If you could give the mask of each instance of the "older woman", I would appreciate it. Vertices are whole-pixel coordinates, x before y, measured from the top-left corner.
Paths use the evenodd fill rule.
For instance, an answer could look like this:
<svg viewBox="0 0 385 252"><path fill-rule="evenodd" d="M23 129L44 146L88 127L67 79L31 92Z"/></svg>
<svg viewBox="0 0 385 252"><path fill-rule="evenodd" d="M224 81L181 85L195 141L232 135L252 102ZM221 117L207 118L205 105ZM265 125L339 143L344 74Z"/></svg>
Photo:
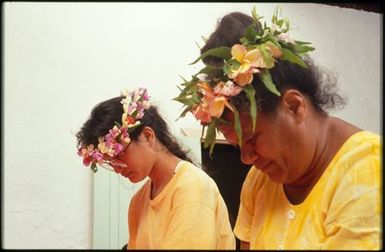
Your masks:
<svg viewBox="0 0 385 252"><path fill-rule="evenodd" d="M241 194L241 202L234 232L241 241L241 248L260 249L380 249L380 217L381 213L380 196L380 136L357 127L341 119L327 115L327 110L344 104L343 99L333 91L333 83L329 81L306 54L313 49L308 42L295 41L288 33L288 21L274 16L270 27L261 25L257 14L253 11L253 17L240 13L231 13L223 17L201 51L201 58L206 66L200 73L204 73L204 79L197 75L189 82L184 84L183 92L175 99L187 105L186 110L192 112L202 125L207 126L206 146L213 146L216 129L222 132L229 142L240 147L242 161L252 166L244 182Z"/></svg>

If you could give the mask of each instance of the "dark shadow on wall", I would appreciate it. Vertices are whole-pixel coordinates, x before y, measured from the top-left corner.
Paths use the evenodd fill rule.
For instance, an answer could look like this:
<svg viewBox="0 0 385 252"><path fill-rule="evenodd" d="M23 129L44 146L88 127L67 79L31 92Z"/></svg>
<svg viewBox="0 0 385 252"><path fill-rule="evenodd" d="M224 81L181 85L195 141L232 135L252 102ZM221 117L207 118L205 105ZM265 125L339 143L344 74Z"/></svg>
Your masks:
<svg viewBox="0 0 385 252"><path fill-rule="evenodd" d="M240 200L240 194L243 182L251 166L243 164L240 159L240 150L234 146L227 144L216 144L212 156L212 160L209 156L209 148L205 149L202 142L201 147L202 167L211 176L216 183L223 198L227 206L229 214L229 217L232 228L234 227L238 212ZM237 245L237 249L239 249L239 240L236 238Z"/></svg>

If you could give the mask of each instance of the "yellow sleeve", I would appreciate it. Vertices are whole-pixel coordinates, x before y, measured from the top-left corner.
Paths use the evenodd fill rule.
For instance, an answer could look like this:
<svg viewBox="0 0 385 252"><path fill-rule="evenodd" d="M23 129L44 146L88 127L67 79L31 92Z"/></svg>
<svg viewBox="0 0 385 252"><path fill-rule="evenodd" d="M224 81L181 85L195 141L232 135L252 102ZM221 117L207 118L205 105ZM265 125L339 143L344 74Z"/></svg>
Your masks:
<svg viewBox="0 0 385 252"><path fill-rule="evenodd" d="M161 249L216 249L215 224L215 212L209 207L202 202L191 202L180 205L172 211L170 218L170 222L168 226L163 244Z"/></svg>
<svg viewBox="0 0 385 252"><path fill-rule="evenodd" d="M130 201L128 213L128 225L129 237L127 249L135 249L136 247L136 242L135 244L136 239L137 223L138 220L137 211L135 211L136 207L135 202L135 197L133 197L131 201Z"/></svg>
<svg viewBox="0 0 385 252"><path fill-rule="evenodd" d="M357 162L350 168L348 174L346 174L338 184L333 200L331 201L329 210L325 220L325 231L327 236L324 249L349 249L353 248L359 250L380 249L380 236L381 232L380 227L381 202L380 195L381 190L380 181L380 166L379 157L373 155Z"/></svg>
<svg viewBox="0 0 385 252"><path fill-rule="evenodd" d="M237 218L236 223L234 229L234 233L240 241L250 242L250 234L252 223L254 212L254 207L255 203L254 198L255 191L256 177L258 173L255 167L252 167L247 175L242 187L240 198L240 204Z"/></svg>

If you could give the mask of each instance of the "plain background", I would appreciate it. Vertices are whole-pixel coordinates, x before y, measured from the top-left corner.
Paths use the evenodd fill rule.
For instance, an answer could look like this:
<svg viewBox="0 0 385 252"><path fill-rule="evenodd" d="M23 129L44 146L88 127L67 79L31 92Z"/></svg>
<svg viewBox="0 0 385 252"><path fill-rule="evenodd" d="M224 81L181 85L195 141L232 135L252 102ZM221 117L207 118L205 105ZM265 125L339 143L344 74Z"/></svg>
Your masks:
<svg viewBox="0 0 385 252"><path fill-rule="evenodd" d="M92 247L93 229L93 173L82 165L81 160L76 154L76 133L87 118L92 107L99 102L119 95L121 89L142 86L147 87L152 100L158 105L175 135L181 139L181 128L199 128L199 124L189 115L175 122L181 111L181 104L171 100L178 95L177 85L182 82L179 75L187 78L202 67L201 63L192 66L188 65L200 55L198 45L203 46L202 36L207 37L215 28L218 18L229 12L239 11L250 15L253 5L268 24L277 4L266 3L70 3L6 2L4 6L3 55L3 136L2 247L12 249L20 248L33 249L86 249ZM343 110L330 113L365 129L381 134L382 70L382 14L309 3L282 3L282 14L291 21L292 30L290 34L296 39L312 42L316 49L311 55L319 65L328 69L336 74L341 94L349 98L347 106Z"/></svg>

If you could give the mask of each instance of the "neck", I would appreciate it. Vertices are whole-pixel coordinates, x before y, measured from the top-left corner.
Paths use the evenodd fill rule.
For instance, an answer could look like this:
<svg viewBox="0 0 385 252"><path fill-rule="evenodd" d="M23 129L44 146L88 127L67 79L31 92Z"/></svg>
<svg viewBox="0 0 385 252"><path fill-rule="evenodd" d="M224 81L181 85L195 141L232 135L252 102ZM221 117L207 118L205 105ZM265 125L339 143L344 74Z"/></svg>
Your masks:
<svg viewBox="0 0 385 252"><path fill-rule="evenodd" d="M157 195L158 195L171 179L173 177L176 166L180 160L179 158L172 154L167 151L160 151L160 152L156 161L149 175L150 178L152 183L151 198L153 198Z"/></svg>
<svg viewBox="0 0 385 252"><path fill-rule="evenodd" d="M329 118L321 122L314 152L313 157L310 164L304 173L295 183L299 185L306 186L313 183L322 173L327 164L325 164L326 158L329 149L327 148L329 141L328 142L329 132Z"/></svg>
<svg viewBox="0 0 385 252"><path fill-rule="evenodd" d="M353 134L361 130L337 118L331 117L327 117L326 119L322 120L319 128L319 132L312 161L308 167L298 179L292 183L284 185L287 196L298 195L297 199L291 198L294 202L297 201L297 203L302 202L317 182L337 152L348 138Z"/></svg>

